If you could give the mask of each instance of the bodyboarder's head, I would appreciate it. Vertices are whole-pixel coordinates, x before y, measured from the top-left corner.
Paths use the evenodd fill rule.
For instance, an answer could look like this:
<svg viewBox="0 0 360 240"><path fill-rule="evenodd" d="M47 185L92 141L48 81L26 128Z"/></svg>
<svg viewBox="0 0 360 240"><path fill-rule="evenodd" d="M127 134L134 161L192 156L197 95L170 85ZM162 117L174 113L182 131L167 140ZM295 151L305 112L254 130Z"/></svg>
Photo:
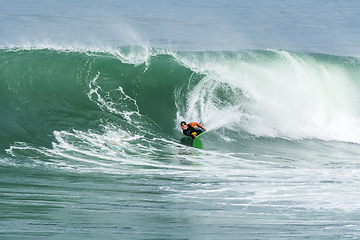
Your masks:
<svg viewBox="0 0 360 240"><path fill-rule="evenodd" d="M185 121L182 121L181 124L181 128L184 130L186 130L188 127Z"/></svg>

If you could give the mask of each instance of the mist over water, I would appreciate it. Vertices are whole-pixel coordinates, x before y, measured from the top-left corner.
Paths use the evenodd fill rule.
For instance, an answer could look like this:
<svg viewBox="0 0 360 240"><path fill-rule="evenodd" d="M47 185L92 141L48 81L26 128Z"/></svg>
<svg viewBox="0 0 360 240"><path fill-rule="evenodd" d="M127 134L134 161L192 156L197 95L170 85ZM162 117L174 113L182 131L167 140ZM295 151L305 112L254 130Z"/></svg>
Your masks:
<svg viewBox="0 0 360 240"><path fill-rule="evenodd" d="M0 200L2 204L0 234L3 238L86 239L122 238L131 239L281 239L358 238L359 234L359 118L359 64L358 3L354 1L340 2L336 1L298 2L268 1L246 2L237 1L207 2L130 1L126 3L110 1L37 1L2 2L0 10L0 165ZM208 130L197 141L184 137L178 124L183 120L200 122ZM104 136L124 148L124 152L118 152L104 145Z"/></svg>

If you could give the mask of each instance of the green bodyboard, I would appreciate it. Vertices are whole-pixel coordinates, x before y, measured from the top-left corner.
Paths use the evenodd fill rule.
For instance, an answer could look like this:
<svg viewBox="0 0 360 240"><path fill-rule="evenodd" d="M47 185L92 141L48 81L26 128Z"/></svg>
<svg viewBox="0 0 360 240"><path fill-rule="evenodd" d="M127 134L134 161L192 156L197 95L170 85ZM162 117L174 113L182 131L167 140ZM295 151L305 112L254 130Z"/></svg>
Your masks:
<svg viewBox="0 0 360 240"><path fill-rule="evenodd" d="M195 137L195 139L199 137L200 136L205 133L205 131L201 133Z"/></svg>
<svg viewBox="0 0 360 240"><path fill-rule="evenodd" d="M198 139L194 138L196 139L193 139L192 146L195 148L202 149L202 142L200 138Z"/></svg>
<svg viewBox="0 0 360 240"><path fill-rule="evenodd" d="M199 149L202 149L202 142L200 138L198 137L205 133L206 132L202 132L193 139L192 146Z"/></svg>

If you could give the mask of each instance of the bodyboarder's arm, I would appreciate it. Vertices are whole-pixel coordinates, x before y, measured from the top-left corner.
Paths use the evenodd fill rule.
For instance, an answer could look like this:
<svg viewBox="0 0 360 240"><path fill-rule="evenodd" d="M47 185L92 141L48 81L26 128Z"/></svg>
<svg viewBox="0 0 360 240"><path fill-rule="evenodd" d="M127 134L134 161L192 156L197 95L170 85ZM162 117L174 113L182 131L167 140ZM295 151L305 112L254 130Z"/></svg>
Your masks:
<svg viewBox="0 0 360 240"><path fill-rule="evenodd" d="M205 131L206 131L206 129L198 123L194 122L189 123L190 126L194 128L196 127L194 126L198 126Z"/></svg>

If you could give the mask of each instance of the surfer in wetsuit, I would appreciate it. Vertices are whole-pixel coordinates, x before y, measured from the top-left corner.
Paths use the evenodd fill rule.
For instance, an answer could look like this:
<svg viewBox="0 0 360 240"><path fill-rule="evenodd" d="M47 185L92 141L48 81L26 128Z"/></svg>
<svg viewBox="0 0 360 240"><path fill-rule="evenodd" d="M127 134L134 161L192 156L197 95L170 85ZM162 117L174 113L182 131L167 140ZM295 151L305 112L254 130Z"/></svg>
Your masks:
<svg viewBox="0 0 360 240"><path fill-rule="evenodd" d="M183 130L183 134L191 137L194 138L199 134L207 130L199 124L195 122L192 122L188 124L184 121L181 122L181 127Z"/></svg>

